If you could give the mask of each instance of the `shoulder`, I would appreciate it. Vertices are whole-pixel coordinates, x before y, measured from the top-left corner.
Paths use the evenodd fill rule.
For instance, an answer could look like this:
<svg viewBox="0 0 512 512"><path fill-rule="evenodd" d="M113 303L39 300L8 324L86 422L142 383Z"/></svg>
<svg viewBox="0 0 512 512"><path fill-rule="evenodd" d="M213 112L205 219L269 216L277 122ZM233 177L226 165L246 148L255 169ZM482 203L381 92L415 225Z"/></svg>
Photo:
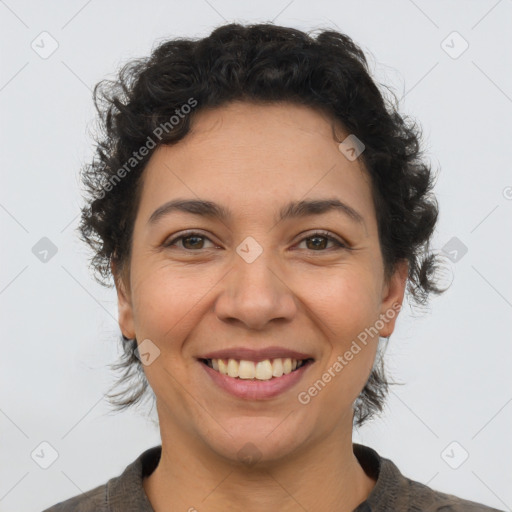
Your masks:
<svg viewBox="0 0 512 512"><path fill-rule="evenodd" d="M161 454L161 446L156 446L146 450L127 466L120 475L112 478L106 483L47 508L42 512L126 512L130 511L143 512L152 512L151 505L144 491L143 484L143 478L148 475L157 467Z"/></svg>
<svg viewBox="0 0 512 512"><path fill-rule="evenodd" d="M100 512L107 511L107 485L103 484L89 491L60 502L45 510L42 512Z"/></svg>
<svg viewBox="0 0 512 512"><path fill-rule="evenodd" d="M404 477L409 488L409 493L411 505L410 510L421 510L427 512L503 512L494 508L450 494L441 492L433 489L419 482Z"/></svg>
<svg viewBox="0 0 512 512"><path fill-rule="evenodd" d="M355 512L376 512L392 510L396 512L504 512L497 509L450 494L439 491L403 475L395 464L389 459L382 456L370 447L354 443L354 452L365 472L375 479L376 483L366 501L357 508Z"/></svg>

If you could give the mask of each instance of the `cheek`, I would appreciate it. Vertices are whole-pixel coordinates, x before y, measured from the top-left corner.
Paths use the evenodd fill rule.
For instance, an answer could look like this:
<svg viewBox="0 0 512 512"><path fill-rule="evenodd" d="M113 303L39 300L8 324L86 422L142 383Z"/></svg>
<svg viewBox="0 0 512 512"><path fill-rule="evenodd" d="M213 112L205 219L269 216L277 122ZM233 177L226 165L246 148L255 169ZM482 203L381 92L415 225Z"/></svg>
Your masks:
<svg viewBox="0 0 512 512"><path fill-rule="evenodd" d="M186 391L189 367L196 362L183 357L182 349L189 335L198 324L207 304L207 295L214 285L214 281L203 277L195 279L183 272L172 271L168 268L158 268L154 267L138 274L140 276L138 286L135 290L133 303L136 334L139 341L148 339L155 343L160 352L154 362L143 367L144 372L151 387L163 403L172 403L177 418L187 417L190 397Z"/></svg>
<svg viewBox="0 0 512 512"><path fill-rule="evenodd" d="M175 341L179 347L180 342L197 323L198 318L216 281L210 276L198 273L194 276L191 272L175 271L168 268L152 268L140 274L139 284L134 293L134 317L138 336L153 339L158 344L169 348Z"/></svg>
<svg viewBox="0 0 512 512"><path fill-rule="evenodd" d="M347 405L355 400L364 386L372 367L378 343L379 337L374 328L379 316L379 298L373 274L355 270L338 273L337 279L333 277L323 289L323 293L316 292L312 299L317 301L316 305L310 305L318 314L317 319L330 345L322 364L322 374L320 378L325 385L324 400L339 410L340 403ZM319 388L324 385L319 382Z"/></svg>
<svg viewBox="0 0 512 512"><path fill-rule="evenodd" d="M379 296L377 292L375 276L363 268L354 266L343 268L324 277L321 282L317 282L308 299L310 309L316 313L317 319L333 346L338 352L345 351L344 347L362 331L377 321L380 308Z"/></svg>

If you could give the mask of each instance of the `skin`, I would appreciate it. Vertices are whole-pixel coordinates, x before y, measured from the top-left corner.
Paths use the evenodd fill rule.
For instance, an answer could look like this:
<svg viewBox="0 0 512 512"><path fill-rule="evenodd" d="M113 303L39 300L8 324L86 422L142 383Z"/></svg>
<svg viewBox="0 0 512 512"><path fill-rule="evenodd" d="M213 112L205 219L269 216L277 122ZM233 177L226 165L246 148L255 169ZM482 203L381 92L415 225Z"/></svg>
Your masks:
<svg viewBox="0 0 512 512"><path fill-rule="evenodd" d="M116 272L120 327L125 336L151 340L160 349L160 355L143 369L155 394L162 441L162 457L156 470L144 480L144 489L155 511L185 510L211 511L244 510L248 512L266 510L351 511L367 498L376 482L363 471L352 451L353 403L364 387L376 355L378 337L370 338L366 346L305 406L296 398L330 369L362 331L403 300L408 263L400 263L389 280L385 278L369 177L360 159L350 161L342 154L333 135L331 119L319 110L287 103L264 105L234 101L226 106L198 111L189 135L173 146L156 149L145 170L141 199L135 222L131 261L124 274ZM310 354L316 359L297 386L270 400L245 400L234 397L215 386L196 357L212 350L245 346L256 349L276 345ZM351 206L365 219L363 225L336 211L276 223L277 211L291 200L335 198ZM174 198L210 200L229 208L235 215L227 222L177 211L148 226L148 218L159 206ZM254 238L264 251L254 262L248 264L235 250L248 235ZM248 443L255 445L261 458L258 463L250 466L239 461L237 454ZM318 229L326 230L353 249L338 248L325 238L309 238ZM162 246L187 229L198 229L205 238L180 239L168 248ZM387 338L393 331L397 314L378 333ZM335 129L342 141L347 134L339 124Z"/></svg>

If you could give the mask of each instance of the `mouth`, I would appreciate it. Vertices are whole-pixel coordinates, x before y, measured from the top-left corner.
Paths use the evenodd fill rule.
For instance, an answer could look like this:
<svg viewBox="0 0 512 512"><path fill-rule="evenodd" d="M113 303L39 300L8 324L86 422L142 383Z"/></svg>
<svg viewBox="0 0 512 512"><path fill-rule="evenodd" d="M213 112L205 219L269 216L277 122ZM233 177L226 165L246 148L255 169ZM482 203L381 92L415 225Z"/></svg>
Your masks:
<svg viewBox="0 0 512 512"><path fill-rule="evenodd" d="M203 368L209 382L214 384L214 389L219 389L231 395L244 400L266 400L275 398L296 387L309 371L310 367L315 363L315 359L311 353L297 351L284 347L270 346L256 350L245 346L241 346L223 349L201 354L196 356L199 366Z"/></svg>
<svg viewBox="0 0 512 512"><path fill-rule="evenodd" d="M313 363L314 358L298 359L288 357L286 358L276 358L257 361L244 359L222 358L200 358L199 361L213 370L221 374L235 379L251 381L268 381L277 379L297 371L302 368Z"/></svg>

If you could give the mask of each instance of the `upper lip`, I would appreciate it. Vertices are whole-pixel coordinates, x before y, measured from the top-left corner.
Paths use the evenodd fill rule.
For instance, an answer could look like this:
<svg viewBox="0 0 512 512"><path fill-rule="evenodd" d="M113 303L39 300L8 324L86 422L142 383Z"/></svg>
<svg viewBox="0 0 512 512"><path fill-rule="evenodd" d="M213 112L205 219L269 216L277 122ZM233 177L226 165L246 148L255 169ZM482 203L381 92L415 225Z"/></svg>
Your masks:
<svg viewBox="0 0 512 512"><path fill-rule="evenodd" d="M245 360L259 362L267 359L286 358L296 359L298 360L313 359L312 355L275 346L271 346L263 349L256 350L245 347L236 347L210 352L198 357L198 359L228 359Z"/></svg>

